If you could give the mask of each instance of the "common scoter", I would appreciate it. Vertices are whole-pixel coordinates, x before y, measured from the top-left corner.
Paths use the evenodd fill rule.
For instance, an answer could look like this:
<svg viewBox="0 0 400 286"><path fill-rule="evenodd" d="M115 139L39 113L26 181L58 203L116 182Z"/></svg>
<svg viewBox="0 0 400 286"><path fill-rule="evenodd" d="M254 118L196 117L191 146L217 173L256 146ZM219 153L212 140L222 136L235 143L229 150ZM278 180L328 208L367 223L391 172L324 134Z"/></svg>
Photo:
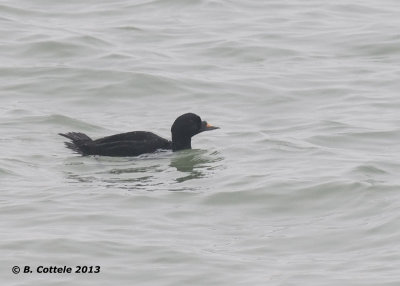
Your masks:
<svg viewBox="0 0 400 286"><path fill-rule="evenodd" d="M177 151L187 149L191 149L191 137L204 131L214 130L220 128L211 125L204 121L197 115L193 113L187 113L178 117L174 122L171 128L172 138L172 142L153 133L145 131L136 131L118 134L93 140L85 134L77 132L61 133L58 134L71 140L73 142L65 142L66 147L83 155L97 155L121 157L126 156L137 156L141 154L154 152L160 149L169 149L173 151Z"/></svg>

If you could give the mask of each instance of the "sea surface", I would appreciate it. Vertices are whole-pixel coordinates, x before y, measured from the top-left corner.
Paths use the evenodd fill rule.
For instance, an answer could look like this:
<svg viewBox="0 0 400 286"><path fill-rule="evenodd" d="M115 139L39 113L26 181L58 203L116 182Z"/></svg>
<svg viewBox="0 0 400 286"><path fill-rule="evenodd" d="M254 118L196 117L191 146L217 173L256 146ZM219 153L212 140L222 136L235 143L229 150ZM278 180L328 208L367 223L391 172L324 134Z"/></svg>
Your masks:
<svg viewBox="0 0 400 286"><path fill-rule="evenodd" d="M311 1L289 0L89 0L85 1L19 0L0 0L0 285L202 285L400 285L400 2L396 0ZM94 138L135 130L147 130L170 139L170 127L176 116L192 111L221 129L196 135L192 141L193 149L179 152L163 151L142 156L117 158L79 155L66 148L59 132L83 132ZM40 267L71 267L74 273L37 273ZM77 266L93 267L93 273L75 273Z"/></svg>

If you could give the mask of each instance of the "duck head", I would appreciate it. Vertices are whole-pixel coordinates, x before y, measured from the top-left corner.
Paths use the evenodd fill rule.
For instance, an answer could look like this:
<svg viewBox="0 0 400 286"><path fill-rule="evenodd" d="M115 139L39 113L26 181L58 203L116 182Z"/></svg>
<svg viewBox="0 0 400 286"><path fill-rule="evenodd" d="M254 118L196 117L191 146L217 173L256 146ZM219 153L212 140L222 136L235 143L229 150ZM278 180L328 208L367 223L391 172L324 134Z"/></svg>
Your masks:
<svg viewBox="0 0 400 286"><path fill-rule="evenodd" d="M172 138L172 150L175 151L187 149L191 149L191 137L202 132L207 131L214 130L220 128L211 125L206 122L201 120L200 116L193 113L187 113L178 117L174 122L171 128Z"/></svg>

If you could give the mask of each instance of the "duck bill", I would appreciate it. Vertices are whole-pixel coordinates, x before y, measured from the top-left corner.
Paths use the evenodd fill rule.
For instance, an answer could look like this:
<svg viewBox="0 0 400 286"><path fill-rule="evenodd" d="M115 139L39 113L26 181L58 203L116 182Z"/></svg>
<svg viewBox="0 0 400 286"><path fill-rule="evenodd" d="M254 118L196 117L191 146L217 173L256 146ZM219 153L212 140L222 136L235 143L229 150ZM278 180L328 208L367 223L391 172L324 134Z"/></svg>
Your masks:
<svg viewBox="0 0 400 286"><path fill-rule="evenodd" d="M202 121L202 125L200 131L200 132L213 130L218 129L219 129L219 127L213 126L209 124L206 121Z"/></svg>

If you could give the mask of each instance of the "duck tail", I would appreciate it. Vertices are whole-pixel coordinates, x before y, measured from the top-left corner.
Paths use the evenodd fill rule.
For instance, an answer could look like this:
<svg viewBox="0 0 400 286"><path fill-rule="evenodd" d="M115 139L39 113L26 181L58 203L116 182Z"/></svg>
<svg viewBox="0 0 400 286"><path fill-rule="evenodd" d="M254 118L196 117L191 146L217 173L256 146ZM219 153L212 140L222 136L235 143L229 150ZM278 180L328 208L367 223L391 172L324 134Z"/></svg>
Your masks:
<svg viewBox="0 0 400 286"><path fill-rule="evenodd" d="M80 154L84 155L88 155L86 151L84 151L88 148L85 148L86 144L91 142L93 141L90 137L83 133L75 132L70 132L63 134L64 133L59 133L59 135L69 139L73 142L64 142L67 148L68 148Z"/></svg>

